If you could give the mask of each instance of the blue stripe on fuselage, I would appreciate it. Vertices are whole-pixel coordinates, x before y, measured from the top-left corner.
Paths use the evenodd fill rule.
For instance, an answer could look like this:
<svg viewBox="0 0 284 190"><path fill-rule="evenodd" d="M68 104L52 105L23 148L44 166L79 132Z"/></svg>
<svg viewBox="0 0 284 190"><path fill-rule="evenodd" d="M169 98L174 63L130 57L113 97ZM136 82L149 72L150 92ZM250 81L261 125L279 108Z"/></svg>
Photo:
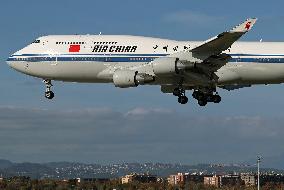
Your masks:
<svg viewBox="0 0 284 190"><path fill-rule="evenodd" d="M104 62L149 62L159 57L167 56L169 54L110 54L112 55L104 54L60 54L60 56L47 54L23 54L21 55L13 55L6 61L17 61L34 62L67 61L71 62L72 61L89 62L93 61ZM239 62L252 63L250 62L259 63L284 63L284 55L266 55L246 54L231 54L232 58L229 62Z"/></svg>
<svg viewBox="0 0 284 190"><path fill-rule="evenodd" d="M48 62L52 61L57 62L55 61L61 62L59 61L72 62L76 61L85 62L90 62L94 61L101 62L149 62L159 57L29 57L21 58L11 57L6 61L17 61L36 62Z"/></svg>
<svg viewBox="0 0 284 190"><path fill-rule="evenodd" d="M58 56L122 56L127 57L125 56L129 57L138 56L149 57L153 56L156 57L160 57L169 55L171 54L111 54L108 53L104 54L52 54L54 55L50 54L27 54L13 55L9 56L11 57L15 57L22 56L26 57L30 56L34 57L35 56L40 56L49 57L57 55Z"/></svg>

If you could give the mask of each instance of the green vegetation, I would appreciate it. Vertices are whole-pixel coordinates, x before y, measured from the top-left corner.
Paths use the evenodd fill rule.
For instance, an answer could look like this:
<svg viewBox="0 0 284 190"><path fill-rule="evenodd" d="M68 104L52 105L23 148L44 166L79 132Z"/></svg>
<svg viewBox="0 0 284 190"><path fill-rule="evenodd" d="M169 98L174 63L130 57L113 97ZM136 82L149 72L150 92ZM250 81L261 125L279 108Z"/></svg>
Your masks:
<svg viewBox="0 0 284 190"><path fill-rule="evenodd" d="M121 184L119 180L111 180L107 182L87 182L79 183L74 180L65 181L53 180L49 179L41 180L32 180L28 178L20 177L14 177L16 178L6 179L0 181L0 190L61 190L114 190L112 189L121 190L181 190L256 190L256 187L248 187L240 186L224 187L220 188L205 186L202 184L188 183L175 186L168 185L166 182L160 183L141 183L135 182L128 184ZM263 186L260 190L284 190L284 184L274 184L270 183Z"/></svg>

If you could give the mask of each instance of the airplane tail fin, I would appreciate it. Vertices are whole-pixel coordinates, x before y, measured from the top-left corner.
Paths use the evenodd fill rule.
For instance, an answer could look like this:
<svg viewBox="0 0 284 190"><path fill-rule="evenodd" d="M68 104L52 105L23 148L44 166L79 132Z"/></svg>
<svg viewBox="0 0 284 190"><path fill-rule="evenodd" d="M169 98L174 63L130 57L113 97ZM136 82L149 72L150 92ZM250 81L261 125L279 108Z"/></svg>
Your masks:
<svg viewBox="0 0 284 190"><path fill-rule="evenodd" d="M253 27L257 20L257 18L249 18L251 19L247 19L246 21L235 27L231 30L230 31L231 33L238 32L242 32L244 33L249 31Z"/></svg>

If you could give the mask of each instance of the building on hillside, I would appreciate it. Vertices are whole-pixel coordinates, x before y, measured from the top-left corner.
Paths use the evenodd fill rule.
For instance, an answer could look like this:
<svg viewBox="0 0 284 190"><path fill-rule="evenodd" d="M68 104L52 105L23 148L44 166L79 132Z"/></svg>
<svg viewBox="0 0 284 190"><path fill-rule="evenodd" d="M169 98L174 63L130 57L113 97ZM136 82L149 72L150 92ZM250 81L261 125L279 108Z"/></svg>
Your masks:
<svg viewBox="0 0 284 190"><path fill-rule="evenodd" d="M121 183L124 184L131 183L133 180L133 176L136 174L131 174L129 175L123 176L121 179Z"/></svg>
<svg viewBox="0 0 284 190"><path fill-rule="evenodd" d="M204 175L190 174L186 173L184 177L184 181L187 183L190 182L197 183L195 184L199 183L203 183L204 181L204 177L206 177L206 175Z"/></svg>
<svg viewBox="0 0 284 190"><path fill-rule="evenodd" d="M170 175L167 180L169 181L167 182L171 185L175 185L180 184L185 182L185 175L181 173L179 173L175 175Z"/></svg>
<svg viewBox="0 0 284 190"><path fill-rule="evenodd" d="M219 188L221 184L220 183L220 177L215 175L211 177L204 177L204 185L213 186Z"/></svg>
<svg viewBox="0 0 284 190"><path fill-rule="evenodd" d="M224 175L220 177L220 185L223 186L236 186L244 184L244 182L242 181L240 176L238 175Z"/></svg>
<svg viewBox="0 0 284 190"><path fill-rule="evenodd" d="M158 179L156 175L144 174L129 174L131 175L127 175L121 178L121 183L124 184L130 183L136 181L134 182L147 183L152 183L157 182L157 178Z"/></svg>
<svg viewBox="0 0 284 190"><path fill-rule="evenodd" d="M241 180L244 182L245 186L255 186L257 183L256 177L254 175L250 174L241 174Z"/></svg>
<svg viewBox="0 0 284 190"><path fill-rule="evenodd" d="M167 179L168 183L172 185L175 185L185 183L191 183L189 182L196 183L203 183L204 181L204 177L209 175L201 175L186 173L182 174L184 173L179 173L175 175L170 175Z"/></svg>
<svg viewBox="0 0 284 190"><path fill-rule="evenodd" d="M153 183L157 182L157 178L158 179L156 175L144 174L136 174L135 176L134 174L133 181L136 181L142 183Z"/></svg>
<svg viewBox="0 0 284 190"><path fill-rule="evenodd" d="M268 174L266 175L261 175L260 178L260 184L261 186L266 184L269 183L280 184L284 184L284 175L282 174Z"/></svg>
<svg viewBox="0 0 284 190"><path fill-rule="evenodd" d="M76 180L75 178L76 182L80 183L89 182L98 182L103 183L108 182L111 180L108 178L76 178Z"/></svg>

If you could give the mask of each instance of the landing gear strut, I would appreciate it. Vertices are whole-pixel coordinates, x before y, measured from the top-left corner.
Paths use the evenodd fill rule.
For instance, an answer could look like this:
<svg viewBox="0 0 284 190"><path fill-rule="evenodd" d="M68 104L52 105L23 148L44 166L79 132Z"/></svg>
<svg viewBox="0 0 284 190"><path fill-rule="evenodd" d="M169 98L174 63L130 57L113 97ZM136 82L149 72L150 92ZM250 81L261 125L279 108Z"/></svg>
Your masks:
<svg viewBox="0 0 284 190"><path fill-rule="evenodd" d="M45 86L46 84L45 97L48 99L53 99L54 97L54 92L52 91L51 90L52 85L53 86L51 82L51 80L44 80Z"/></svg>
<svg viewBox="0 0 284 190"><path fill-rule="evenodd" d="M201 91L198 90L197 92L197 90L193 92L192 96L197 100L199 105L202 106L206 106L208 102L219 103L221 102L221 98L218 94L218 93L213 94L213 91L212 91L209 93L205 93Z"/></svg>
<svg viewBox="0 0 284 190"><path fill-rule="evenodd" d="M177 87L179 88L175 88L173 92L173 93L174 96L178 96L178 102L181 104L186 104L188 103L188 99L185 94L185 90L181 87Z"/></svg>

